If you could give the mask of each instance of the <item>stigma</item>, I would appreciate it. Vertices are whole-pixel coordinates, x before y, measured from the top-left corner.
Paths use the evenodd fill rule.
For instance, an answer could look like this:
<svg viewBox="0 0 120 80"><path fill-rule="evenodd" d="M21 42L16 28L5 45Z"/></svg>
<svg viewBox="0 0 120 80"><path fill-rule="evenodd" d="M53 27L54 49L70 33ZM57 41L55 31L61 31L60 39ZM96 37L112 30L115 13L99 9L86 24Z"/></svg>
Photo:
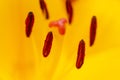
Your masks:
<svg viewBox="0 0 120 80"><path fill-rule="evenodd" d="M64 18L62 18L60 19L55 21L51 21L49 24L50 29L52 27L57 27L60 34L63 35L65 34L65 25L67 22L68 21Z"/></svg>

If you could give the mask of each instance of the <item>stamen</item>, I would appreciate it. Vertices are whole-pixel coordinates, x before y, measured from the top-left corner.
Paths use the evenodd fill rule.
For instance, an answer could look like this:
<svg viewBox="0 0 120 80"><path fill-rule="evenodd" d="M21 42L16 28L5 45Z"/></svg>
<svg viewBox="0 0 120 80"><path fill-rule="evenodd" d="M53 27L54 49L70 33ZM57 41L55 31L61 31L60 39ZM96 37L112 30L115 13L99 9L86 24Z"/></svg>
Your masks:
<svg viewBox="0 0 120 80"><path fill-rule="evenodd" d="M51 31L49 32L48 33L46 37L46 39L44 43L43 52L43 56L46 57L49 55L52 45L53 37L53 35Z"/></svg>
<svg viewBox="0 0 120 80"><path fill-rule="evenodd" d="M96 35L97 23L97 21L96 16L93 16L91 21L90 32L90 45L91 47L94 43Z"/></svg>
<svg viewBox="0 0 120 80"><path fill-rule="evenodd" d="M69 20L69 24L71 24L73 16L73 9L71 3L71 1L70 0L66 0L66 8Z"/></svg>
<svg viewBox="0 0 120 80"><path fill-rule="evenodd" d="M79 43L77 56L76 67L78 69L82 67L80 66L82 66L84 62L85 52L85 44L84 40L81 40Z"/></svg>
<svg viewBox="0 0 120 80"><path fill-rule="evenodd" d="M45 14L47 20L48 18L49 20L49 15L46 4L44 0L39 0L40 6L41 9L44 14Z"/></svg>
<svg viewBox="0 0 120 80"><path fill-rule="evenodd" d="M31 31L32 33L32 29L34 22L34 16L33 12L29 12L27 17L25 21L26 27L26 36L29 37L30 37Z"/></svg>
<svg viewBox="0 0 120 80"><path fill-rule="evenodd" d="M45 4L44 0L39 0L41 10L44 12L44 8Z"/></svg>

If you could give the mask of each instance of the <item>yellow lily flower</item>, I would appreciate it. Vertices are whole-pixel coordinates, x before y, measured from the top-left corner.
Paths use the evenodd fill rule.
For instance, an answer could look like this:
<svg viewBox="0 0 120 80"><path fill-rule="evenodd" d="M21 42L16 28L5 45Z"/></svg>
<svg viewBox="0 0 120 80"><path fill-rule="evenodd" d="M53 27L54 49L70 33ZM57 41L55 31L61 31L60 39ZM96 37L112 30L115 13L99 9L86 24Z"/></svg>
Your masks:
<svg viewBox="0 0 120 80"><path fill-rule="evenodd" d="M71 24L66 23L66 31L65 35L60 35L57 28L49 28L49 22L53 20L57 20L61 18L68 18L67 16L65 4L65 0L45 0L50 17L49 20L46 20L40 8L39 0L6 0L2 1L0 1L1 8L0 6L0 21L1 25L0 34L1 39L0 40L0 76L0 80L120 80L119 74L120 70L120 36L119 38L120 30L120 4L120 0L74 0L72 3L74 13L73 15L73 19ZM84 63L80 69L75 68L78 48L79 40L84 39L86 45L85 58ZM49 31L53 31L53 42L51 50L49 56L45 58L42 53L45 39L47 34ZM34 13L35 19L32 32L29 38L26 37L25 30L25 21L27 14L31 11ZM91 48L89 45L90 25L92 16L97 16L97 29L96 38L93 46Z"/></svg>

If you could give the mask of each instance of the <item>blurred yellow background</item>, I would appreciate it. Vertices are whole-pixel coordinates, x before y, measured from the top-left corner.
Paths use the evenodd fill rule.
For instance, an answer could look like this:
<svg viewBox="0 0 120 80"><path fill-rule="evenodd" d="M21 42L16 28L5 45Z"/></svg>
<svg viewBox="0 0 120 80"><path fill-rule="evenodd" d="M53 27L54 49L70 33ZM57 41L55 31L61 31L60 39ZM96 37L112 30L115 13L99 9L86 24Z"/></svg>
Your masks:
<svg viewBox="0 0 120 80"><path fill-rule="evenodd" d="M0 80L120 80L120 39L119 35L120 35L120 0L74 0L72 4L74 12L72 25L66 24L66 34L63 36L61 36L56 28L49 28L48 26L49 22L53 20L57 20L61 18L67 18L67 16L65 4L65 0L45 0L49 12L50 18L49 20L46 20L42 13L41 8L40 10L39 0L3 0L5 1L0 0ZM78 44L81 39L84 39L86 44L86 49L85 60L83 65L81 69L76 69L75 65L76 61ZM42 50L45 38L48 32L52 30L54 39L50 55L45 59L42 54ZM25 20L29 11L33 12L35 16L35 21L33 29L30 38L27 38L25 34ZM93 46L89 48L89 34L91 18L95 15L97 18L97 32L95 42Z"/></svg>

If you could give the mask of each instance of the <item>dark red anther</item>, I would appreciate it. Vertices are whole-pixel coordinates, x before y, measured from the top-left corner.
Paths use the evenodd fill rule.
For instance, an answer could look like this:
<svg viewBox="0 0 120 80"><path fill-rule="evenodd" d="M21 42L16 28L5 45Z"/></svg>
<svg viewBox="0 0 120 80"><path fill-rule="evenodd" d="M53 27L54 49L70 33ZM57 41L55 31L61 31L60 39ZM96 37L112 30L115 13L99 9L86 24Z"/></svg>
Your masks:
<svg viewBox="0 0 120 80"><path fill-rule="evenodd" d="M73 9L71 3L71 1L67 0L66 1L66 8L69 20L69 24L71 24L73 16Z"/></svg>
<svg viewBox="0 0 120 80"><path fill-rule="evenodd" d="M97 23L97 21L96 16L93 16L91 21L90 32L90 45L91 47L94 43L96 35Z"/></svg>
<svg viewBox="0 0 120 80"><path fill-rule="evenodd" d="M49 55L52 45L53 37L53 35L51 31L49 32L48 33L46 37L46 39L44 43L43 52L43 56L46 57Z"/></svg>
<svg viewBox="0 0 120 80"><path fill-rule="evenodd" d="M49 19L49 15L46 5L45 7L45 11L46 19Z"/></svg>
<svg viewBox="0 0 120 80"><path fill-rule="evenodd" d="M85 52L85 44L84 40L81 40L79 43L77 56L76 67L78 69L82 67L80 66L82 66L84 62Z"/></svg>
<svg viewBox="0 0 120 80"><path fill-rule="evenodd" d="M48 18L49 20L49 15L46 4L44 0L39 0L40 6L41 9L44 14L45 14L47 20Z"/></svg>
<svg viewBox="0 0 120 80"><path fill-rule="evenodd" d="M34 22L34 16L33 12L29 12L27 17L25 21L26 27L26 36L29 37L30 37L31 31L32 33L32 29Z"/></svg>
<svg viewBox="0 0 120 80"><path fill-rule="evenodd" d="M39 0L41 10L44 12L44 8L45 4L44 0Z"/></svg>

